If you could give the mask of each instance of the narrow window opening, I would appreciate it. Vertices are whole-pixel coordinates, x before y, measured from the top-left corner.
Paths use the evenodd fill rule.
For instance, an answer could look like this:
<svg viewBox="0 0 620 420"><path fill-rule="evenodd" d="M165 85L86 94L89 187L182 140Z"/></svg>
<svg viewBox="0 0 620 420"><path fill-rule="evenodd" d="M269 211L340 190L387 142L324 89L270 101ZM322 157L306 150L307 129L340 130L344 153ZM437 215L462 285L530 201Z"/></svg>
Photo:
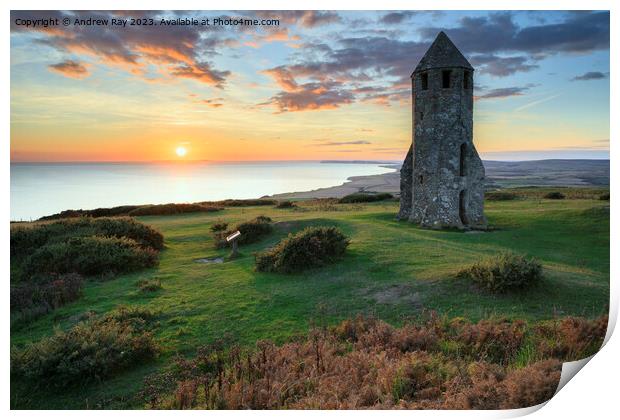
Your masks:
<svg viewBox="0 0 620 420"><path fill-rule="evenodd" d="M420 175L419 178L419 183L422 184L423 184L423 175Z"/></svg>
<svg viewBox="0 0 620 420"><path fill-rule="evenodd" d="M445 70L443 71L442 72L442 87L445 88L450 88L451 71L449 70Z"/></svg>
<svg viewBox="0 0 620 420"><path fill-rule="evenodd" d="M467 146L464 142L460 147L460 155L459 172L459 176L465 176L465 162L467 150Z"/></svg>
<svg viewBox="0 0 620 420"><path fill-rule="evenodd" d="M465 197L465 190L461 190L459 196L459 215L461 222L463 225L467 225L468 223L466 212Z"/></svg>
<svg viewBox="0 0 620 420"><path fill-rule="evenodd" d="M421 82L422 90L428 90L428 75L427 73L423 73L422 75L421 73Z"/></svg>
<svg viewBox="0 0 620 420"><path fill-rule="evenodd" d="M470 87L470 72L468 71L464 71L463 78L463 88L465 89L469 89Z"/></svg>
<svg viewBox="0 0 620 420"><path fill-rule="evenodd" d="M421 122L424 118L424 112L420 112L420 120Z"/></svg>

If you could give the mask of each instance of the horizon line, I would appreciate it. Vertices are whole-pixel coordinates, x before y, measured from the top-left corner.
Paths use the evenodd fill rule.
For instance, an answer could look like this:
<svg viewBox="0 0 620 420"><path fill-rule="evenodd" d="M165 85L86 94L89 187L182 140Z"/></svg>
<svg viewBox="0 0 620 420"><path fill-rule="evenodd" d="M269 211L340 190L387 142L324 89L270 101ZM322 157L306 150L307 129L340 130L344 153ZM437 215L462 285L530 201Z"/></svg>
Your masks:
<svg viewBox="0 0 620 420"><path fill-rule="evenodd" d="M259 163L282 162L323 162L327 163L332 162L355 163L401 163L401 159L276 159L254 160L203 160L199 159L189 160L180 160L171 159L167 160L86 160L64 161L15 161L11 160L9 164L141 164L164 163ZM521 162L538 161L561 160L571 161L574 160L591 160L610 161L610 157L605 158L551 158L529 159L510 160L502 159L488 159L482 158L483 161L496 162Z"/></svg>

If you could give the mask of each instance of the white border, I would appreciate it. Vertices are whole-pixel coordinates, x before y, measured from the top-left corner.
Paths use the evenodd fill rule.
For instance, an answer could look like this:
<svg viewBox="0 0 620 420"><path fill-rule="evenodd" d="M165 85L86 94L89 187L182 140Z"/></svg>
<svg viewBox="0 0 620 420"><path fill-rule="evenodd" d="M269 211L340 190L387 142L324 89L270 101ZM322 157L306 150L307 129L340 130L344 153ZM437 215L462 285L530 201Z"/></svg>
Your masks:
<svg viewBox="0 0 620 420"><path fill-rule="evenodd" d="M8 221L10 212L10 133L10 24L10 9L57 10L105 9L134 10L146 9L157 10L241 10L245 9L268 10L308 9L329 10L561 10L611 10L611 68L618 57L618 31L620 2L608 0L591 0L587 2L574 0L514 0L496 1L472 0L465 2L454 0L421 1L417 0L384 0L375 2L344 0L287 1L283 0L265 0L259 3L246 0L229 0L220 3L200 1L174 0L131 1L125 0L90 1L66 0L47 1L39 0L3 1L2 84L2 135L3 143L0 152L3 164L0 169L4 188L0 220ZM537 419L592 418L610 418L617 416L618 398L616 389L620 372L617 356L620 352L620 343L616 337L607 335L609 340L601 351L588 363L588 367L582 371L561 390L551 401L536 408L498 412L470 411L387 411L380 414L393 418L467 418L471 419L515 417L535 411L532 417ZM127 411L114 413L123 417L162 418L172 415L185 417L216 416L219 420L249 416L257 418L311 418L317 415L333 418L369 418L377 412L342 411L264 412L180 412ZM3 318L2 373L0 393L5 410L9 410L10 369L9 365L10 325L8 314L9 294L5 292L9 280L9 242L7 225L2 246L0 265L3 269L5 286L4 301L5 314ZM613 202L620 192L615 182L618 172L615 162L618 157L617 147L613 147L618 131L618 105L612 101L610 105L611 125L610 129L611 185ZM85 414L78 411L10 411L11 417L80 418ZM618 304L617 267L612 260L611 278L610 325L612 330L617 318ZM611 208L611 255L620 255L618 247L618 226L615 207ZM610 80L611 98L618 98L618 85L612 69ZM110 412L92 411L87 416L94 418L107 418Z"/></svg>

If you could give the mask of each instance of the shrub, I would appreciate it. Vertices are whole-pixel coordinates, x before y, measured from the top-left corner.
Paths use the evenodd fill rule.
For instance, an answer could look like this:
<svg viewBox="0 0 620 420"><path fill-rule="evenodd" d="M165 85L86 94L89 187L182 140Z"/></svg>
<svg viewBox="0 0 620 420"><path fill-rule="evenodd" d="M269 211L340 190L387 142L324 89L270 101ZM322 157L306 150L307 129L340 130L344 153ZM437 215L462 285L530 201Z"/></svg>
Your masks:
<svg viewBox="0 0 620 420"><path fill-rule="evenodd" d="M54 335L27 346L23 349L11 349L11 374L24 379L54 387L62 387L72 384L104 379L124 368L134 366L137 362L154 356L158 349L146 325L148 320L142 318L121 318L116 313L100 318L94 318L81 322L65 332L57 331Z"/></svg>
<svg viewBox="0 0 620 420"><path fill-rule="evenodd" d="M154 266L158 263L157 252L151 248L142 248L135 240L124 238L91 236L71 238L64 242L58 242L43 246L37 249L24 263L24 273L29 276L45 275L55 273L68 273L73 272L84 275L96 275L110 273L123 273Z"/></svg>
<svg viewBox="0 0 620 420"><path fill-rule="evenodd" d="M196 203L192 204L184 203L179 204L169 203L170 204L148 205L139 207L129 212L128 215L133 216L169 215L200 212L214 212L222 210L222 207L214 206L208 206Z"/></svg>
<svg viewBox="0 0 620 420"><path fill-rule="evenodd" d="M544 195L544 198L549 199L564 199L566 198L565 195L560 192L554 191L555 192L550 192Z"/></svg>
<svg viewBox="0 0 620 420"><path fill-rule="evenodd" d="M227 231L221 231L215 234L214 239L217 248L222 248L227 246L226 237L238 230L242 234L237 240L239 245L251 244L259 241L266 235L272 232L273 228L271 225L271 218L261 215L249 221L243 222L235 226L234 228Z"/></svg>
<svg viewBox="0 0 620 420"><path fill-rule="evenodd" d="M557 389L561 374L562 364L557 360L550 359L537 362L522 369L510 371L507 375L502 387L502 390L505 395L504 400L499 407L502 409L509 409L529 407L539 404L552 398Z"/></svg>
<svg viewBox="0 0 620 420"><path fill-rule="evenodd" d="M120 206L109 208L99 208L91 210L66 210L56 214L42 217L38 220L42 221L78 217L93 217L91 218L108 217L125 216L131 211L141 206L137 205L126 205L124 206Z"/></svg>
<svg viewBox="0 0 620 420"><path fill-rule="evenodd" d="M487 344L498 341L493 345L498 351L503 344L512 349L523 346L522 335L529 333L527 324L518 320L513 328L507 320L483 320L475 325L461 319L450 321L434 317L420 324L408 324L401 328L395 328L373 318L356 317L331 329L313 330L306 336L281 345L260 341L254 350L242 354L238 347L216 344L198 349L194 359L175 358L173 366L146 378L140 396L150 408L273 409L356 409L360 408L387 409L399 408L420 409L507 409L527 407L545 402L553 396L560 379L561 361L540 353L536 361L521 368L513 367L511 358L502 356L480 360L480 354L465 352L446 355L438 347L430 346L423 350L415 346L403 350L394 345L401 341L416 341L421 335L455 340L462 349L476 350L472 343L486 343L479 348L484 352L488 350ZM600 343L604 334L600 328L594 332ZM580 319L578 323L594 325L598 322ZM548 340L541 336L533 335L534 340Z"/></svg>
<svg viewBox="0 0 620 420"><path fill-rule="evenodd" d="M12 225L10 231L10 247L11 265L24 259L38 248L46 244L53 234L51 227L48 225L20 224L15 226Z"/></svg>
<svg viewBox="0 0 620 420"><path fill-rule="evenodd" d="M225 231L228 227L228 223L226 222L216 222L210 227L211 231L216 232Z"/></svg>
<svg viewBox="0 0 620 420"><path fill-rule="evenodd" d="M134 240L141 246L147 248L152 248L156 250L162 250L164 247L164 240L162 234L148 225L139 222L129 217L121 218L102 218L94 220L91 222L97 234L103 236L112 236L118 238L128 238Z"/></svg>
<svg viewBox="0 0 620 420"><path fill-rule="evenodd" d="M110 218L101 218L95 219L82 217L78 218L60 220L49 223L37 223L19 224L11 227L10 236L11 258L21 259L27 256L40 247L51 242L61 242L71 237L94 236L112 236L118 238L126 237L134 240L142 246L159 250L163 249L163 236L153 228L128 217Z"/></svg>
<svg viewBox="0 0 620 420"><path fill-rule="evenodd" d="M544 357L557 358L566 361L579 360L590 356L596 353L602 345L607 330L608 320L608 315L592 320L574 317L567 317L561 320L556 320L544 322L537 326L535 330L538 344L538 350Z"/></svg>
<svg viewBox="0 0 620 420"><path fill-rule="evenodd" d="M161 283L161 279L144 279L137 282L138 289L142 292L154 292L162 289Z"/></svg>
<svg viewBox="0 0 620 420"><path fill-rule="evenodd" d="M42 217L38 220L45 221L72 218L86 217L91 218L127 216L169 215L196 212L212 212L222 210L221 206L198 203L167 203L169 204L147 205L129 205L106 208L99 208L91 210L66 210L56 214Z"/></svg>
<svg viewBox="0 0 620 420"><path fill-rule="evenodd" d="M524 289L533 286L541 281L543 272L541 264L534 259L528 259L523 256L507 253L478 262L474 264L470 267L462 270L458 273L458 277L467 278L482 287L492 292L504 292Z"/></svg>
<svg viewBox="0 0 620 420"><path fill-rule="evenodd" d="M81 218L65 219L47 223L20 224L11 227L11 281L31 281L30 276L37 276L47 280L46 274L55 273L61 274L73 272L86 275L110 272L125 272L139 268L152 266L156 263L157 251L163 249L163 236L153 228L128 217L120 218ZM113 256L128 257L115 262ZM125 263L129 263L128 267L122 268ZM53 266L45 267L50 262Z"/></svg>
<svg viewBox="0 0 620 420"><path fill-rule="evenodd" d="M610 193L604 193L599 196L599 200L609 201L610 199Z"/></svg>
<svg viewBox="0 0 620 420"><path fill-rule="evenodd" d="M83 277L74 273L57 276L52 280L45 283L24 283L11 286L10 295L11 323L13 324L18 322L29 321L41 315L46 314L66 304L76 300L82 295L83 281Z"/></svg>
<svg viewBox="0 0 620 420"><path fill-rule="evenodd" d="M495 191L493 192L489 192L485 193L485 199L489 201L505 201L514 200L518 197L517 194L511 192L503 191Z"/></svg>
<svg viewBox="0 0 620 420"><path fill-rule="evenodd" d="M269 250L256 254L256 271L289 273L301 271L309 268L318 267L334 262L342 257L350 241L336 227L309 227L295 234L291 234Z"/></svg>
<svg viewBox="0 0 620 420"><path fill-rule="evenodd" d="M283 209L285 209L297 207L295 203L291 201L285 200L283 201L279 201L277 205L276 204L276 208Z"/></svg>
<svg viewBox="0 0 620 420"><path fill-rule="evenodd" d="M226 207L235 207L258 206L272 206L277 204L277 201L272 199L228 199L224 200L211 202L202 202L198 204L211 205Z"/></svg>
<svg viewBox="0 0 620 420"><path fill-rule="evenodd" d="M513 322L506 319L484 319L475 324L466 324L462 325L458 332L457 341L462 344L461 350L480 360L485 360L500 364L506 364L514 358L523 343L525 332L525 322L517 320Z"/></svg>
<svg viewBox="0 0 620 420"><path fill-rule="evenodd" d="M561 372L561 363L557 360L543 360L521 369L507 371L494 364L482 363L474 363L469 366L467 377L462 381L455 381L448 386L446 399L440 407L447 409L512 409L530 407L546 401L553 397L559 383Z"/></svg>
<svg viewBox="0 0 620 420"><path fill-rule="evenodd" d="M378 193L374 194L368 193L355 193L343 197L339 199L338 203L354 203L373 202L382 201L394 198L392 194L388 193Z"/></svg>

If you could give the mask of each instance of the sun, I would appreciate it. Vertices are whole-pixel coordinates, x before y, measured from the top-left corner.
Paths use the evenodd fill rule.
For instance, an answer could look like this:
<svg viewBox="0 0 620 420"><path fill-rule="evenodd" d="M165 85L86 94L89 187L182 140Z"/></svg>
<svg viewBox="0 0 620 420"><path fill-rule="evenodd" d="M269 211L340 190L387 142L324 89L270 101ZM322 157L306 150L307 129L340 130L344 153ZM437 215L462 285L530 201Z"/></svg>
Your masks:
<svg viewBox="0 0 620 420"><path fill-rule="evenodd" d="M181 146L178 146L175 151L178 157L183 157L187 154L187 150L185 147Z"/></svg>

